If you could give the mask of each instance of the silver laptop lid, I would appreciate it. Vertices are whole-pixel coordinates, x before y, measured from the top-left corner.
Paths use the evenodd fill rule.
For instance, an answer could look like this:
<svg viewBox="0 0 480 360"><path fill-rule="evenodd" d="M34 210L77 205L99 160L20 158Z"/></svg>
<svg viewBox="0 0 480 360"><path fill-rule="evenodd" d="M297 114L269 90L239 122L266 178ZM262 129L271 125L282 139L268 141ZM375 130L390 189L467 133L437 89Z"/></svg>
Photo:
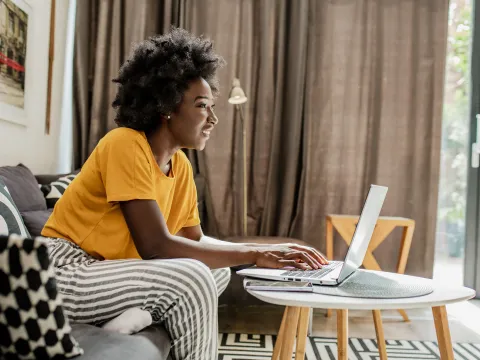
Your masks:
<svg viewBox="0 0 480 360"><path fill-rule="evenodd" d="M368 248L370 241L372 235L388 190L388 187L375 185L371 185L357 225L350 245L343 265L338 278L338 283L340 283L344 280L361 266Z"/></svg>

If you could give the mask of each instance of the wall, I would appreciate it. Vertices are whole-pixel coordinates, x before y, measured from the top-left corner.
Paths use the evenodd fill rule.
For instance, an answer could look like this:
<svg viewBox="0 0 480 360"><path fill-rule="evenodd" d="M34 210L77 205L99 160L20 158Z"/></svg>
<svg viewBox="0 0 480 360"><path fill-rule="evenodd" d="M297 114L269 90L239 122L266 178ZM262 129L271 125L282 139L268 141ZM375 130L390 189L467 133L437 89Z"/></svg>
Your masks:
<svg viewBox="0 0 480 360"><path fill-rule="evenodd" d="M0 166L7 165L15 165L21 162L30 168L35 174L55 172L58 168L58 158L57 154L62 112L63 92L63 78L65 63L68 13L70 0L56 1L55 24L55 47L52 83L51 128L50 135L45 135L45 128L49 40L50 18L50 0L29 0L32 9L29 21L29 30L27 42L26 87L25 91L32 93L26 106L28 110L26 126L16 124L2 120L0 115Z"/></svg>

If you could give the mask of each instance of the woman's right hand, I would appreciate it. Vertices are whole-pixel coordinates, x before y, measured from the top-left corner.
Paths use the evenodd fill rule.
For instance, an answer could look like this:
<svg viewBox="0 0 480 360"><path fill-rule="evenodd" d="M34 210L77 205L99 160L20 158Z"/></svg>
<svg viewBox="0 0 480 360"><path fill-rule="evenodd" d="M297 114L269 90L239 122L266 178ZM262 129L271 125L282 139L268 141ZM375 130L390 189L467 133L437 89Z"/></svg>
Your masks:
<svg viewBox="0 0 480 360"><path fill-rule="evenodd" d="M321 260L314 249L307 248L300 250L291 248L288 243L284 245L264 246L256 248L256 259L255 263L257 267L278 269L289 266L304 270L318 269L325 265L320 262Z"/></svg>

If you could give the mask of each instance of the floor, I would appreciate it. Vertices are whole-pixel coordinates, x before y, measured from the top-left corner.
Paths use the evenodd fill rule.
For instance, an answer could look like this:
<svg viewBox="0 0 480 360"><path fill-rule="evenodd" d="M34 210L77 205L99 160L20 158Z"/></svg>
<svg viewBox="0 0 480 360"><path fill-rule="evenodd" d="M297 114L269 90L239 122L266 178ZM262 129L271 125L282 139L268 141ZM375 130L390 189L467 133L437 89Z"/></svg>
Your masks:
<svg viewBox="0 0 480 360"><path fill-rule="evenodd" d="M245 308L219 308L219 332L277 334L284 308L279 306L271 305L264 305ZM385 339L412 340L430 340L435 341L436 337L432 314L430 308L407 310L411 321L405 323L397 311L382 311ZM467 342L480 343L480 300L472 300L470 301L447 306L451 336L453 342ZM349 311L349 333L351 337L375 338L375 331L371 311ZM458 284L463 283L462 261L455 258L436 259L434 278L447 280L451 283ZM313 318L312 335L317 336L336 337L336 315L326 318L326 310L316 308Z"/></svg>
<svg viewBox="0 0 480 360"><path fill-rule="evenodd" d="M220 309L219 332L277 334L284 308L279 306L267 305L246 308L226 309ZM396 311L383 311L382 316L384 327L385 339L408 340L436 340L435 327L430 309L407 310L411 322L405 322ZM465 303L447 306L452 341L459 342L465 342L480 343L480 300L473 300ZM349 311L349 333L351 337L370 338L376 338L372 315L370 311ZM312 335L326 337L336 337L336 318L335 313L330 317L326 318L326 310L320 309L315 309L313 318Z"/></svg>

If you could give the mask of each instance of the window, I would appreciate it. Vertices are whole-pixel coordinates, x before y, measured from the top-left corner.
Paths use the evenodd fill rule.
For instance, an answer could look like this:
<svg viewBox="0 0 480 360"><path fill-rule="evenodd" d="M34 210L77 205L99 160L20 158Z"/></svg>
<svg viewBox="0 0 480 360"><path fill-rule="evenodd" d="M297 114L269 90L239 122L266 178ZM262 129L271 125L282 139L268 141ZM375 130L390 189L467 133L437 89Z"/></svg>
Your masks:
<svg viewBox="0 0 480 360"><path fill-rule="evenodd" d="M19 36L24 42L25 40L25 24L21 21L19 21Z"/></svg>
<svg viewBox="0 0 480 360"><path fill-rule="evenodd" d="M11 33L14 33L14 28L15 30L14 23L14 15L12 11L9 11L9 29Z"/></svg>

